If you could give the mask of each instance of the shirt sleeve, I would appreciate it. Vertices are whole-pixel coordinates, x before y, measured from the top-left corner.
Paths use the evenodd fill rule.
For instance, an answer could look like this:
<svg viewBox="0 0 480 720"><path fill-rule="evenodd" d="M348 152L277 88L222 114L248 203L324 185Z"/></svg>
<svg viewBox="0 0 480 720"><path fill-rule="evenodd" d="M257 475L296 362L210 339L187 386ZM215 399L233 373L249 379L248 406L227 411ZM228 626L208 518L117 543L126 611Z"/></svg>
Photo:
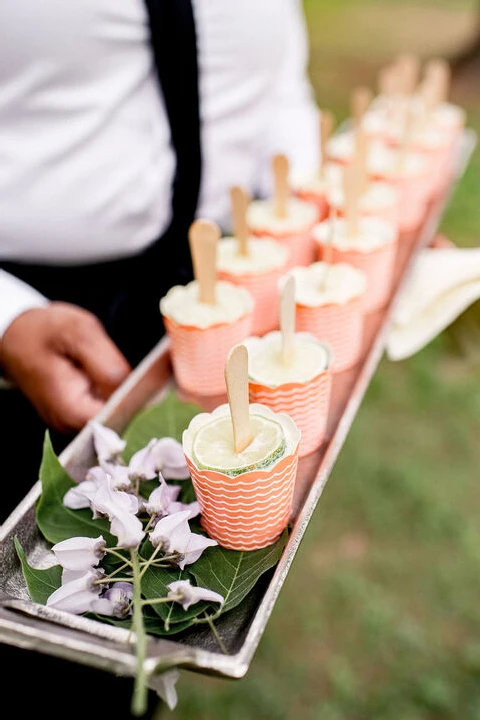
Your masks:
<svg viewBox="0 0 480 720"><path fill-rule="evenodd" d="M4 333L13 320L28 309L45 306L50 301L37 291L21 280L3 270L0 270L0 338Z"/></svg>
<svg viewBox="0 0 480 720"><path fill-rule="evenodd" d="M260 195L269 195L273 190L273 182L271 168L271 161L274 154L281 153L287 155L292 173L303 172L313 172L317 170L320 162L320 110L316 102L315 95L308 73L309 57L309 47L306 20L300 0L291 0L288 10L289 34L273 97L273 111L268 136L264 145L265 154L262 158Z"/></svg>

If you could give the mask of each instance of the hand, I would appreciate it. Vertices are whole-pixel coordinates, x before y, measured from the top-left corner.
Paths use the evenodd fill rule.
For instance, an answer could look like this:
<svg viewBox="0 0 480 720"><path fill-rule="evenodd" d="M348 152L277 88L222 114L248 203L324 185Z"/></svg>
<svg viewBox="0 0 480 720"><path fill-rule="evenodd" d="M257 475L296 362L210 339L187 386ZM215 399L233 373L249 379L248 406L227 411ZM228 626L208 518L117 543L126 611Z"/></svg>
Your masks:
<svg viewBox="0 0 480 720"><path fill-rule="evenodd" d="M30 401L48 426L65 433L79 430L100 411L107 399L129 374L131 367L123 355L106 333L102 325L95 315L77 306L59 302L53 302L44 307L31 309L18 316L5 331L0 347L0 361L6 377L16 385Z"/></svg>

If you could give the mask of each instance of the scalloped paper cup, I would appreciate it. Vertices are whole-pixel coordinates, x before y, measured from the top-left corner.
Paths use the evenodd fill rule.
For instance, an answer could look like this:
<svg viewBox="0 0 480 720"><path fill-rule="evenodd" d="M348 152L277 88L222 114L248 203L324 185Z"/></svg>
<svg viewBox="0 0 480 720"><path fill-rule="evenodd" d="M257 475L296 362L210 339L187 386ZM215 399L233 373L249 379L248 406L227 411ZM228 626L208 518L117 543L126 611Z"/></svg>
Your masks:
<svg viewBox="0 0 480 720"><path fill-rule="evenodd" d="M316 252L316 246L311 230L300 233L288 234L277 234L264 230L256 229L258 230L251 229L252 234L258 237L267 237L272 238L287 248L289 253L287 265L287 269L300 265L307 266L315 260Z"/></svg>
<svg viewBox="0 0 480 720"><path fill-rule="evenodd" d="M319 222L327 218L329 213L329 205L325 191L316 192L313 190L309 190L297 188L294 191L295 196L302 200L311 204L315 205L318 211L318 222Z"/></svg>
<svg viewBox="0 0 480 720"><path fill-rule="evenodd" d="M163 316L166 331L171 343L170 351L175 379L182 389L193 394L206 396L226 393L225 370L226 361L230 350L251 334L253 311L249 311L232 323L223 323L201 328L195 326L181 325L167 317Z"/></svg>
<svg viewBox="0 0 480 720"><path fill-rule="evenodd" d="M362 353L364 325L364 303L363 296L357 296L342 304L334 303L315 306L307 306L296 302L295 313L295 326L298 331L308 332L314 335L320 340L327 342L332 348L334 358L332 366L332 373L341 372L350 368L358 362Z"/></svg>
<svg viewBox="0 0 480 720"><path fill-rule="evenodd" d="M396 175L391 176L387 175L378 175L374 178L389 183L397 190L399 198L397 216L397 221L400 232L409 232L418 228L424 220L430 196L430 188L429 184L430 170L427 162L424 171L415 175L410 176Z"/></svg>
<svg viewBox="0 0 480 720"><path fill-rule="evenodd" d="M276 412L283 412L291 416L302 433L299 448L299 457L302 457L318 449L325 439L330 402L332 382L331 362L329 367L310 380L305 382L286 383L274 387L249 380L249 401L266 405Z"/></svg>
<svg viewBox="0 0 480 720"><path fill-rule="evenodd" d="M289 523L292 511L294 491L298 465L300 432L291 418L285 416L285 421L291 426L294 440L288 453L265 470L252 470L233 477L217 471L198 468L189 451L188 438L198 426L198 418L206 414L194 417L183 436L183 445L186 459L196 496L201 508L201 523L209 536L217 541L224 548L243 551L260 549L269 545L276 541Z"/></svg>
<svg viewBox="0 0 480 720"><path fill-rule="evenodd" d="M251 333L255 335L261 335L279 327L279 295L278 284L280 279L287 269L287 260L283 266L263 272L254 274L245 274L241 275L227 272L219 269L216 274L218 278L243 287L249 291L253 298L255 303L253 312Z"/></svg>
<svg viewBox="0 0 480 720"><path fill-rule="evenodd" d="M372 249L366 250L348 248L342 249L334 245L331 249L331 263L343 262L352 265L365 273L367 281L367 288L363 300L363 312L368 313L380 309L386 305L390 297L397 255L398 241L398 231L394 226L390 226L392 231L391 239ZM317 259L326 261L325 250L325 244L320 234L315 234L318 251ZM365 224L370 219L364 219Z"/></svg>

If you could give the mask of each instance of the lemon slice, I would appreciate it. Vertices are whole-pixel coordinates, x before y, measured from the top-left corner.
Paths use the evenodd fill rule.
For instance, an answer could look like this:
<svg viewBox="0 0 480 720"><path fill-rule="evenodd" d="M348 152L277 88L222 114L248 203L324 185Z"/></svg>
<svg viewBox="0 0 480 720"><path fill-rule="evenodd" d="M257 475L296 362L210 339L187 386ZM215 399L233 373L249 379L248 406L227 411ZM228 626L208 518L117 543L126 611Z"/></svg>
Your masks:
<svg viewBox="0 0 480 720"><path fill-rule="evenodd" d="M258 414L250 414L250 426L252 434L252 441L241 453L235 453L232 421L230 416L218 417L200 427L193 438L192 452L194 461L199 468L217 471L231 476L235 476L254 469L266 469L284 454L286 446L286 442L283 429L280 423Z"/></svg>

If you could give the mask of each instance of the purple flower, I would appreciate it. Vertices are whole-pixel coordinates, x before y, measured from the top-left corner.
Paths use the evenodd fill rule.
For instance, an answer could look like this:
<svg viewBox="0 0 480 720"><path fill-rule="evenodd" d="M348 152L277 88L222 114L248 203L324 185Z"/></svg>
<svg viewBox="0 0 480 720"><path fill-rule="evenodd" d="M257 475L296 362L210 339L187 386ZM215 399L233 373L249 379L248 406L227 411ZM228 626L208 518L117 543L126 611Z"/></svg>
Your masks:
<svg viewBox="0 0 480 720"><path fill-rule="evenodd" d="M46 606L75 614L80 614L93 611L93 604L98 598L102 590L101 584L96 584L96 581L105 577L103 570L91 568L87 572L80 576L63 584L49 596L46 602Z"/></svg>
<svg viewBox="0 0 480 720"><path fill-rule="evenodd" d="M167 585L168 591L167 598L182 604L184 610L187 610L191 605L203 600L207 601L218 602L223 605L224 599L222 595L208 589L190 585L190 580L178 580Z"/></svg>
<svg viewBox="0 0 480 720"><path fill-rule="evenodd" d="M120 457L126 445L126 441L122 440L115 431L101 424L97 421L91 420L89 424L92 429L94 448L100 463L104 461L109 462L116 462Z"/></svg>
<svg viewBox="0 0 480 720"><path fill-rule="evenodd" d="M152 517L160 519L166 515L177 513L184 510L189 510L189 517L192 518L200 513L200 506L197 501L187 504L176 501L180 490L180 486L167 484L160 473L159 477L160 485L151 492L148 500L144 505L144 510Z"/></svg>
<svg viewBox="0 0 480 720"><path fill-rule="evenodd" d="M188 522L190 515L189 509L172 514L168 515L158 521L154 528L150 533L150 541L154 547L160 546L165 553L178 555L178 559L174 562L182 569L187 565L196 561L207 547L217 545L217 541L191 532Z"/></svg>
<svg viewBox="0 0 480 720"><path fill-rule="evenodd" d="M142 449L136 452L132 457L129 463L130 478L144 480L153 479L161 472L166 479L184 479L188 477L189 473L181 443L173 438L164 438L158 439L154 438Z"/></svg>
<svg viewBox="0 0 480 720"><path fill-rule="evenodd" d="M85 572L92 567L97 565L104 558L106 545L105 539L101 535L97 538L83 537L74 537L66 539L54 545L52 550L59 564L64 568L77 572L81 571Z"/></svg>
<svg viewBox="0 0 480 720"><path fill-rule="evenodd" d="M138 497L115 488L112 480L107 475L107 480L98 489L91 501L91 505L95 512L108 517L111 523L110 530L118 539L119 546L125 548L137 548L145 534L143 530L143 526L136 514L138 510Z"/></svg>
<svg viewBox="0 0 480 720"><path fill-rule="evenodd" d="M181 675L177 668L157 675L150 675L148 682L149 687L156 692L159 697L166 703L170 710L172 710L177 706L178 698L175 685Z"/></svg>
<svg viewBox="0 0 480 720"><path fill-rule="evenodd" d="M183 511L162 517L149 534L150 540L154 547L159 547L165 552L175 552L179 546L183 547L187 543L191 533L188 522L189 515L189 511Z"/></svg>
<svg viewBox="0 0 480 720"><path fill-rule="evenodd" d="M131 602L134 592L133 584L127 582L119 581L106 591L102 597L98 598L93 604L93 611L99 614L123 619L132 614Z"/></svg>

